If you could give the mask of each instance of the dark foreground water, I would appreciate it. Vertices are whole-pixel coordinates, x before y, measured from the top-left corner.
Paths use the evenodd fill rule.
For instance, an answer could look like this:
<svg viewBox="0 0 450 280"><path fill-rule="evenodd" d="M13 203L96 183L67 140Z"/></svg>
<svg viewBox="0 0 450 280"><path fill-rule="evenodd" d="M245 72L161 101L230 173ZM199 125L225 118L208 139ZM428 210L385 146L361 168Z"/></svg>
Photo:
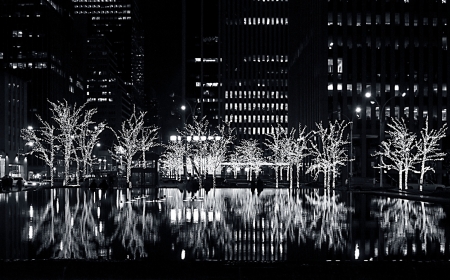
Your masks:
<svg viewBox="0 0 450 280"><path fill-rule="evenodd" d="M360 265L362 261L391 265L397 263L397 272L407 262L447 264L450 259L450 228L448 199L428 199L380 193L334 192L326 193L317 190L309 189L292 192L286 189L264 189L261 194L254 194L248 189L220 189L196 193L194 197L177 189L146 189L95 191L78 188L68 189L59 188L35 191L0 193L0 259L11 268L25 264L45 268L52 259L51 266L63 275L69 261L72 265L89 260L96 265L115 267L120 264L131 271L136 264L172 264L164 269L172 270L186 266L191 268L204 264L210 267L215 263L240 265L246 263L246 269L259 267L258 271L264 271L264 267L287 265L297 267L308 263L310 269L319 263L346 264L339 267ZM372 264L372 269L379 272L378 264ZM157 271L163 268L155 266L151 270Z"/></svg>

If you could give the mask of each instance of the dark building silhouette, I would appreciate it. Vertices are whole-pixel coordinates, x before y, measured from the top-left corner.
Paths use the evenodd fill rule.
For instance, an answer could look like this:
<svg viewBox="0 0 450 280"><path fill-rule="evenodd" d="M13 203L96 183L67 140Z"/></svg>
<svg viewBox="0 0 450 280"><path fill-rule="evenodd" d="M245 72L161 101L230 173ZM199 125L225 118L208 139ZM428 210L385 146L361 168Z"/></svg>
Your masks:
<svg viewBox="0 0 450 280"><path fill-rule="evenodd" d="M447 85L450 80L450 59L447 42L450 30L448 24L450 5L443 0L391 1L349 1L331 0L327 1L290 1L290 43L290 97L293 102L289 103L291 113L300 112L298 120L303 123L311 123L310 116L301 113L305 108L304 100L313 106L312 113L321 112L323 121L338 119L354 121L353 133L354 155L356 159L354 163L354 176L378 177L378 171L372 168L378 159L370 156L385 137L384 133L390 118L404 118L409 128L416 133L423 128L427 118L431 128L439 128L446 123L450 101L447 97ZM295 100L301 91L307 98ZM310 102L319 96L323 99L316 104ZM442 174L442 169L438 165L437 180ZM385 126L380 129L380 115L385 116L381 124ZM328 103L324 98L324 91L328 92ZM362 110L358 115L354 112L359 106ZM305 29L294 34L296 28ZM366 97L366 93L370 93L372 97ZM328 113L322 116L325 109ZM328 66L325 71L324 64Z"/></svg>
<svg viewBox="0 0 450 280"><path fill-rule="evenodd" d="M22 81L19 85L26 83L27 93L27 102L25 106L27 121L14 124L14 129L18 130L18 125L23 125L22 128L29 126L35 127L39 126L36 114L40 115L45 121L49 121L50 113L48 100L53 102L66 100L70 103L81 102L84 97L85 82L82 69L82 42L80 34L76 31L73 21L70 2L66 1L58 1L19 0L15 1L0 1L0 23L2 27L0 31L0 65L2 72L7 73L5 78L10 79L13 75ZM20 138L19 131L14 131L14 137L6 141L20 141L15 143L10 142L9 145L20 151L26 148ZM35 158L29 157L28 164L35 167L42 165ZM24 102L22 98L12 97L7 102ZM2 95L8 93L3 91Z"/></svg>
<svg viewBox="0 0 450 280"><path fill-rule="evenodd" d="M97 108L98 112L95 117L95 121L106 121L109 126L115 130L119 130L122 122L130 116L135 105L137 110L148 110L144 90L144 41L143 28L139 11L138 2L134 0L102 1L98 0L92 1L72 0L76 20L78 25L84 32L87 47L86 98L90 102L89 107ZM105 148L112 145L113 135L106 132L101 138Z"/></svg>
<svg viewBox="0 0 450 280"><path fill-rule="evenodd" d="M0 179L7 175L24 176L27 172L27 164L25 164L24 149L26 149L25 142L20 138L20 129L27 127L27 83L23 80L7 72L0 70L0 77L0 131L4 132L2 137L0 137Z"/></svg>

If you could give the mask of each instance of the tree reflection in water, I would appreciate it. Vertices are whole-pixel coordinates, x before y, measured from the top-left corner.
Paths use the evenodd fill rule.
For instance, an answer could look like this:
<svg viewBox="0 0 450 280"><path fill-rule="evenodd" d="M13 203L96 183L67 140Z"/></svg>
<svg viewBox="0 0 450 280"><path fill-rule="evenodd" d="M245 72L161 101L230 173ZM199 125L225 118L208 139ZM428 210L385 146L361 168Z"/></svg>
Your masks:
<svg viewBox="0 0 450 280"><path fill-rule="evenodd" d="M339 254L345 259L352 259L352 254L356 246L365 251L362 255L365 259L374 256L367 249L368 240L357 235L364 231L366 215L359 215L345 196L332 190L312 190L266 189L260 194L253 194L250 189L219 189L200 195L201 199L185 199L184 193L177 189L112 190L105 193L81 189L53 189L40 192L44 204L33 204L33 218L21 228L22 236L28 236L36 251L36 258L123 259L152 258L179 259L272 261L305 258L330 258ZM444 229L438 225L445 217L443 208L426 203L390 198L375 197L367 200L373 218L378 221L377 226L381 235L372 234L371 244L379 244L377 250L387 250L376 254L414 254L425 251L435 245L442 253L446 243ZM359 209L363 209L367 204L354 204ZM28 234L29 227L34 230Z"/></svg>
<svg viewBox="0 0 450 280"><path fill-rule="evenodd" d="M403 199L393 198L378 198L373 200L373 203L377 208L371 213L379 219L380 226L385 233L385 255L401 255L426 253L428 247L434 245L438 246L437 251L443 252L446 241L444 229L439 226L439 222L445 218L443 207L418 201L411 201Z"/></svg>
<svg viewBox="0 0 450 280"><path fill-rule="evenodd" d="M310 194L305 195L308 205L307 218L300 231L302 234L302 240L309 239L314 240L316 248L321 248L325 243L328 247L328 249L338 250L342 251L347 244L349 227L347 228L349 212L353 211L352 208L339 201L339 195L336 194L334 190L325 190L324 196L315 191Z"/></svg>
<svg viewBox="0 0 450 280"><path fill-rule="evenodd" d="M36 221L35 240L42 241L36 254L45 253L50 253L50 258L63 258L88 259L97 258L96 245L99 241L99 237L93 233L98 231L98 225L93 217L94 213L94 200L90 198L86 192L80 189L75 190L76 202L74 205L70 202L72 190L68 189L50 189L50 198L46 206L42 208L43 211L38 210L36 214ZM83 203L79 202L81 197Z"/></svg>

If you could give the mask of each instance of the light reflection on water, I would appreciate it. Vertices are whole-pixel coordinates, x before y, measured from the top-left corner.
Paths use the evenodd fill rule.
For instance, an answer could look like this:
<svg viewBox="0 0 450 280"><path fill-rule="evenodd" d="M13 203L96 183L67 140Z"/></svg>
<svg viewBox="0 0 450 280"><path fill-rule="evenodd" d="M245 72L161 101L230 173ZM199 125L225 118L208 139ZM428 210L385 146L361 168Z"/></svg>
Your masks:
<svg viewBox="0 0 450 280"><path fill-rule="evenodd" d="M320 192L316 190L301 190L294 192L284 189L266 189L259 195L254 194L248 189L219 189L197 193L195 199L176 189L146 189L95 191L79 189L51 189L27 192L0 194L0 259L47 259L51 258L68 259L110 259L115 260L149 258L173 260L181 259L255 261L315 260L449 259L448 224L445 210L442 206L421 202L347 192Z"/></svg>

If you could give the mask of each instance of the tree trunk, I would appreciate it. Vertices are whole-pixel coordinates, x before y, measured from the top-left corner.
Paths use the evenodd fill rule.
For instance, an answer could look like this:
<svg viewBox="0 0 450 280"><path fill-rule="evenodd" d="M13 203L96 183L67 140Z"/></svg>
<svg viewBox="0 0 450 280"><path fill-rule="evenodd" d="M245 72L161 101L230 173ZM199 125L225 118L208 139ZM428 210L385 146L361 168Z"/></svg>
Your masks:
<svg viewBox="0 0 450 280"><path fill-rule="evenodd" d="M403 171L401 168L399 171L399 189L402 190L403 190Z"/></svg>
<svg viewBox="0 0 450 280"><path fill-rule="evenodd" d="M132 158L130 157L128 158L127 159L127 164L126 162L127 167L125 168L127 168L126 173L126 179L127 187L130 188L132 187L131 180L130 182L131 176L131 172Z"/></svg>
<svg viewBox="0 0 450 280"><path fill-rule="evenodd" d="M289 166L290 180L289 179L290 183L290 189L294 188L293 187L293 166L291 163Z"/></svg>
<svg viewBox="0 0 450 280"><path fill-rule="evenodd" d="M279 177L278 170L278 165L275 164L275 181L276 179L275 185L277 189L278 187L278 175Z"/></svg>
<svg viewBox="0 0 450 280"><path fill-rule="evenodd" d="M422 186L424 181L425 169L425 160L422 160L421 168L420 179L419 183L420 185L420 191L422 191Z"/></svg>

